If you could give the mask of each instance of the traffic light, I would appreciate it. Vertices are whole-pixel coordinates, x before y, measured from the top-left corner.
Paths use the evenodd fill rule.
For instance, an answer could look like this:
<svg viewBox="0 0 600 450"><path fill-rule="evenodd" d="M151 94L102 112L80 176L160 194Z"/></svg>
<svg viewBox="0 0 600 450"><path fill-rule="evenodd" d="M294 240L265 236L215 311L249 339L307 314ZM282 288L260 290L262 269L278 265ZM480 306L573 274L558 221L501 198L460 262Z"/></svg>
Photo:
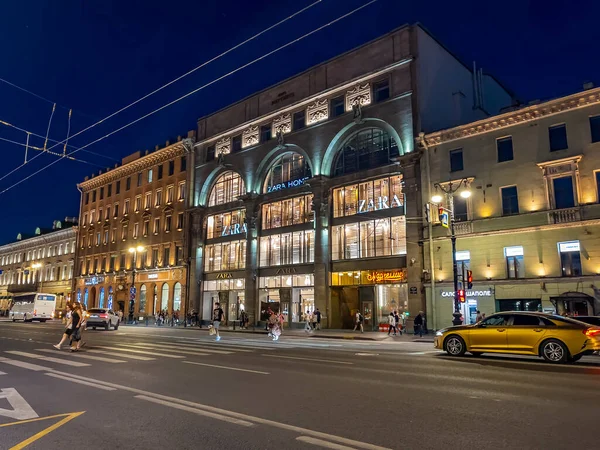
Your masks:
<svg viewBox="0 0 600 450"><path fill-rule="evenodd" d="M444 214L444 208L440 206L439 208L438 206L438 216L441 223L443 221L442 217Z"/></svg>
<svg viewBox="0 0 600 450"><path fill-rule="evenodd" d="M471 270L467 270L467 285L468 289L472 289L473 287L473 279L472 272Z"/></svg>
<svg viewBox="0 0 600 450"><path fill-rule="evenodd" d="M459 289L461 290L458 290L458 296L459 300L461 303L465 303L465 291L463 289Z"/></svg>

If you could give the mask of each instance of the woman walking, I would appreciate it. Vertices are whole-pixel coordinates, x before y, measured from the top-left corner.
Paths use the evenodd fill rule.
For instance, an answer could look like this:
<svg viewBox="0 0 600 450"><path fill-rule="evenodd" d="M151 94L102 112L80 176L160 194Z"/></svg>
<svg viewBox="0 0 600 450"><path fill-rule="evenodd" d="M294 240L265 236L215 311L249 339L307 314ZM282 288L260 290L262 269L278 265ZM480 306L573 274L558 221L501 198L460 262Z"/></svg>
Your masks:
<svg viewBox="0 0 600 450"><path fill-rule="evenodd" d="M61 339L59 343L52 346L60 351L62 344L69 339L73 332L72 319L72 308L71 304L67 303L66 307L67 311L66 316L66 326Z"/></svg>
<svg viewBox="0 0 600 450"><path fill-rule="evenodd" d="M81 304L77 304L73 307L72 316L72 325L71 344L70 348L71 352L75 352L79 350L80 347L81 337L82 313Z"/></svg>

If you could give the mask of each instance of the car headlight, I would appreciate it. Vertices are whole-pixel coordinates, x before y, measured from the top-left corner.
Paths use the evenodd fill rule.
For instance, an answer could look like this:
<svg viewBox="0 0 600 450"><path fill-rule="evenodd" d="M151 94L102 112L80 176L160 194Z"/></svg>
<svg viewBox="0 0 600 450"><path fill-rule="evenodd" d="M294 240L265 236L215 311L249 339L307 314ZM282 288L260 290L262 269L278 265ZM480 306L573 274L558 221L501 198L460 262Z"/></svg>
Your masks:
<svg viewBox="0 0 600 450"><path fill-rule="evenodd" d="M435 335L438 337L444 336L443 335L443 331L441 330L439 331L437 331Z"/></svg>

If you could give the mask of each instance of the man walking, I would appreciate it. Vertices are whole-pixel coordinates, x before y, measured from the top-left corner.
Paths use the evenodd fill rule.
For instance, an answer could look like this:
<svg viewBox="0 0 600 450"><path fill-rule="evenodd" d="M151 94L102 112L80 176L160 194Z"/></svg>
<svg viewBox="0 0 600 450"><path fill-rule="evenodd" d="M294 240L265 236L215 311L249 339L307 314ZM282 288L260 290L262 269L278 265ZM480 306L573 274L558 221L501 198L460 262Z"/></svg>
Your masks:
<svg viewBox="0 0 600 450"><path fill-rule="evenodd" d="M213 326L216 333L215 341L220 341L221 338L219 332L219 327L221 322L223 318L224 313L221 307L219 302L217 302L213 311Z"/></svg>
<svg viewBox="0 0 600 450"><path fill-rule="evenodd" d="M396 323L396 319L394 313L395 312L390 312L389 316L388 317L388 337L392 331L393 329L393 335L396 336L397 332Z"/></svg>
<svg viewBox="0 0 600 450"><path fill-rule="evenodd" d="M305 316L305 332L309 333L313 331L312 328L311 324L312 320L312 316L309 309L308 311L307 309Z"/></svg>
<svg viewBox="0 0 600 450"><path fill-rule="evenodd" d="M418 315L415 317L414 322L414 334L417 335L418 333L421 338L423 335L423 323L424 325L423 316L423 311L420 311Z"/></svg>
<svg viewBox="0 0 600 450"><path fill-rule="evenodd" d="M362 314L358 311L357 310L355 317L355 326L353 330L354 331L356 331L357 327L360 328L361 333L365 332L364 331L363 324L363 318Z"/></svg>
<svg viewBox="0 0 600 450"><path fill-rule="evenodd" d="M316 325L315 329L320 330L321 330L321 313L319 309L317 307L316 310L314 314L316 319Z"/></svg>

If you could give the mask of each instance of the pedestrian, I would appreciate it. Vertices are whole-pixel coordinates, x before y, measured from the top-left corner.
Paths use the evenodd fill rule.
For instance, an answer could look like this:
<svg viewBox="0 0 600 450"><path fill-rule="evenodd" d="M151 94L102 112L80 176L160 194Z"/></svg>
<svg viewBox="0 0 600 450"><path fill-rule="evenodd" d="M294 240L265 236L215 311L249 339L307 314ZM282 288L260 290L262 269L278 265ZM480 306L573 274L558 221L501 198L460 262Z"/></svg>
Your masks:
<svg viewBox="0 0 600 450"><path fill-rule="evenodd" d="M402 328L402 326L400 323L400 317L397 311L394 311L394 315L395 323L396 328L400 336L401 335L403 334Z"/></svg>
<svg viewBox="0 0 600 450"><path fill-rule="evenodd" d="M119 325L120 325L122 321L123 317L123 311L121 310L118 311Z"/></svg>
<svg viewBox="0 0 600 450"><path fill-rule="evenodd" d="M77 333L79 338L77 342L76 350L78 350L86 345L86 342L82 338L82 333L86 330L87 322L87 313L82 304L78 302L77 304L78 310L79 315L80 313L80 323L79 330Z"/></svg>
<svg viewBox="0 0 600 450"><path fill-rule="evenodd" d="M394 313L395 312L390 312L389 316L388 317L388 323L389 327L388 328L388 337L392 331L393 329L393 335L396 336L397 334L396 323L396 319Z"/></svg>
<svg viewBox="0 0 600 450"><path fill-rule="evenodd" d="M483 317L480 311L478 309L476 312L476 316L475 323L477 323L481 321L482 319L483 321Z"/></svg>
<svg viewBox="0 0 600 450"><path fill-rule="evenodd" d="M418 315L415 317L414 322L414 333L416 336L418 333L421 338L423 335L423 311L420 311Z"/></svg>
<svg viewBox="0 0 600 450"><path fill-rule="evenodd" d="M359 327L362 334L364 332L363 323L364 320L362 315L358 310L355 315L355 326L353 330L354 331L356 331L357 327L358 329Z"/></svg>
<svg viewBox="0 0 600 450"><path fill-rule="evenodd" d="M316 318L316 328L317 330L321 330L321 313L318 307L316 310L314 314Z"/></svg>
<svg viewBox="0 0 600 450"><path fill-rule="evenodd" d="M79 342L81 341L81 325L82 321L81 312L81 307L76 305L72 309L71 317L72 325L72 332L70 336L71 342L70 351L74 352L78 351Z"/></svg>
<svg viewBox="0 0 600 450"><path fill-rule="evenodd" d="M242 311L240 315L240 328L242 329L246 329L247 325L248 319L247 313L244 311Z"/></svg>
<svg viewBox="0 0 600 450"><path fill-rule="evenodd" d="M307 309L305 316L305 332L309 333L313 331L311 324L312 320L312 316L309 309L308 311Z"/></svg>
<svg viewBox="0 0 600 450"><path fill-rule="evenodd" d="M68 340L73 332L72 316L71 312L72 308L71 304L67 304L66 307L67 312L66 316L66 325L61 339L59 343L52 346L58 350L60 350L64 342Z"/></svg>
<svg viewBox="0 0 600 450"><path fill-rule="evenodd" d="M223 318L224 313L221 307L219 302L217 302L213 311L213 327L215 331L216 336L215 340L219 342L221 338L219 332L219 327L221 322Z"/></svg>

